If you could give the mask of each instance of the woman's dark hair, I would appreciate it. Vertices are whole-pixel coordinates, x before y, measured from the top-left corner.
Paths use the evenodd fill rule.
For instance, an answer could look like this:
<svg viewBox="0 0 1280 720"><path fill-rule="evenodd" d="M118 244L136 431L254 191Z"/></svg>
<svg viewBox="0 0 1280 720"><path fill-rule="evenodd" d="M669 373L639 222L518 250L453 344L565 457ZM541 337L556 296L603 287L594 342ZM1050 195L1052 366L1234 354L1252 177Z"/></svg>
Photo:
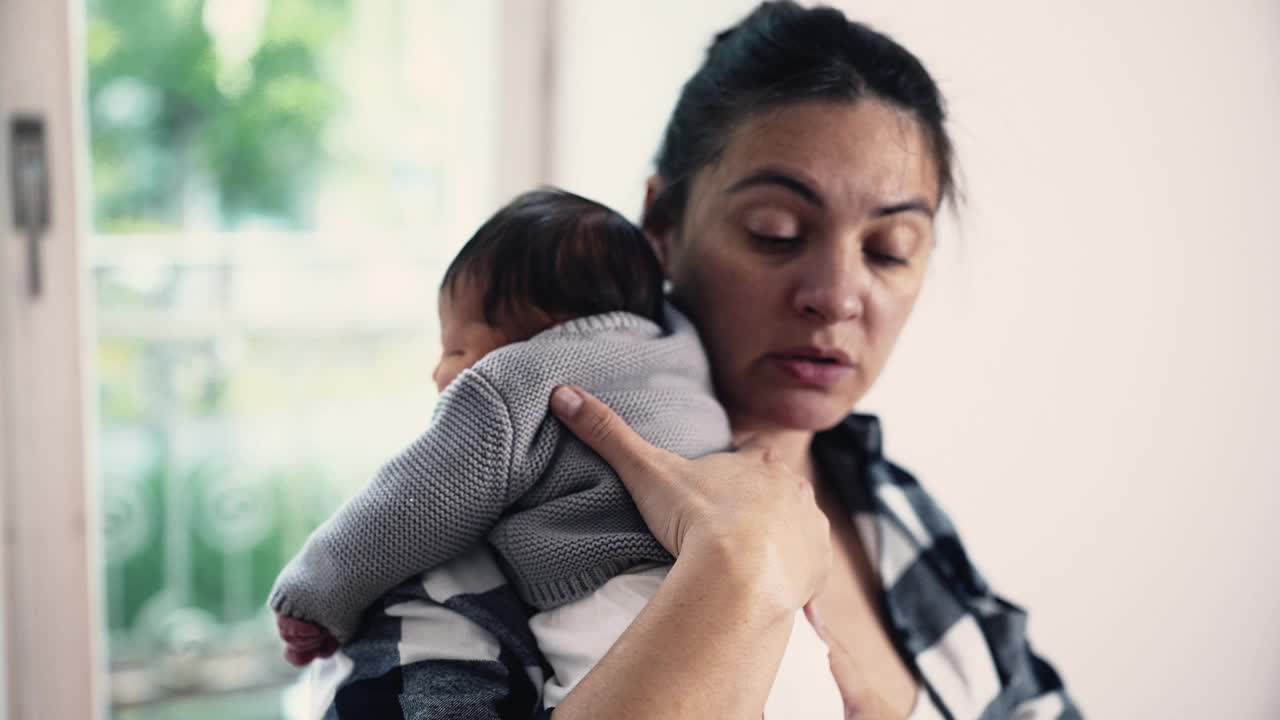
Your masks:
<svg viewBox="0 0 1280 720"><path fill-rule="evenodd" d="M732 130L752 114L806 100L836 100L853 102L873 97L914 114L921 124L938 172L940 201L953 198L952 145L945 128L945 103L934 81L916 57L892 39L863 24L849 21L840 10L828 7L805 8L788 0L762 3L743 20L716 36L701 67L685 84L665 132L655 165L666 186L646 213L643 222L648 229L662 230L680 222L694 174L718 157L727 144Z"/></svg>
<svg viewBox="0 0 1280 720"><path fill-rule="evenodd" d="M483 311L486 322L495 327L515 325L526 329L530 324L530 310L540 311L544 318L556 321L615 311L630 312L661 322L663 294L663 273L655 255L641 230L617 212L601 204L561 189L545 188L521 194L484 223L457 254L446 271L440 290L451 292L462 278L475 282L483 289Z"/></svg>

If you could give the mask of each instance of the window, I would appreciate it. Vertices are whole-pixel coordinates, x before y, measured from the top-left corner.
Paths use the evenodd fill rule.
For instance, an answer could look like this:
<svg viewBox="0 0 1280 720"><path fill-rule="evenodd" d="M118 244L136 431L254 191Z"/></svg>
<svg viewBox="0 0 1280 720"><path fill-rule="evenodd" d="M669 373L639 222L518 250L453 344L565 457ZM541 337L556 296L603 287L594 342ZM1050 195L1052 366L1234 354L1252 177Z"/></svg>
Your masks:
<svg viewBox="0 0 1280 720"><path fill-rule="evenodd" d="M281 688L298 674L282 660L265 599L275 574L321 520L427 423L435 398L429 375L438 351L434 295L445 262L500 199L496 157L502 148L501 89L510 60L499 46L503 23L496 0L178 0L141 6L130 0L88 0L86 17L87 99L93 179L93 232L87 247L96 321L98 480L101 491L103 617L109 660L112 715L119 718L290 718Z"/></svg>

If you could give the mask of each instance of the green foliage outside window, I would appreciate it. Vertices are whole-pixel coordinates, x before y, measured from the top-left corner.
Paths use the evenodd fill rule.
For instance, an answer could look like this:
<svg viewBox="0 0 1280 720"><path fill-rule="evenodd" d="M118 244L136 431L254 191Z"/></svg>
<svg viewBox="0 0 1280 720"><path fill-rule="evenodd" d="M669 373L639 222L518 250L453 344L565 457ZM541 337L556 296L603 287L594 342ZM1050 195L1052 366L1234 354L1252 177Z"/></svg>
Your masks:
<svg viewBox="0 0 1280 720"><path fill-rule="evenodd" d="M95 229L88 252L97 331L97 440L104 611L113 716L125 720L171 717L280 718L279 686L297 675L280 657L265 599L278 568L335 506L428 421L433 393L428 372L438 350L432 326L439 260L425 253L465 197L454 178L475 176L477 148L488 139L472 119L486 117L485 97L491 3L461 0L86 0L87 96Z"/></svg>
<svg viewBox="0 0 1280 720"><path fill-rule="evenodd" d="M346 0L264 0L259 3L234 0L89 0L87 33L88 83L96 226L100 232L179 228L204 202L220 228L233 228L250 219L264 219L286 229L307 226L304 190L324 161L324 132L342 97L324 77L325 49L343 33L349 14Z"/></svg>

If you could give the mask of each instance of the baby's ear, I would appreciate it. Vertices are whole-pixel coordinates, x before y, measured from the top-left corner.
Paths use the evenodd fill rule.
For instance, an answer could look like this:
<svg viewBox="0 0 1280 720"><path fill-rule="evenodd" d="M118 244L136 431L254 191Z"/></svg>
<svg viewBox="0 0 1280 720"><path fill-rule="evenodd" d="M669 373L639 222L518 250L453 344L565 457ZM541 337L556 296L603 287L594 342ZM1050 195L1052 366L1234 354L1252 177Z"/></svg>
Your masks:
<svg viewBox="0 0 1280 720"><path fill-rule="evenodd" d="M508 312L500 319L500 326L495 328L501 336L503 345L511 343L524 341L555 325L572 318L572 316L564 317L557 317L536 306L530 306L521 309L517 312Z"/></svg>

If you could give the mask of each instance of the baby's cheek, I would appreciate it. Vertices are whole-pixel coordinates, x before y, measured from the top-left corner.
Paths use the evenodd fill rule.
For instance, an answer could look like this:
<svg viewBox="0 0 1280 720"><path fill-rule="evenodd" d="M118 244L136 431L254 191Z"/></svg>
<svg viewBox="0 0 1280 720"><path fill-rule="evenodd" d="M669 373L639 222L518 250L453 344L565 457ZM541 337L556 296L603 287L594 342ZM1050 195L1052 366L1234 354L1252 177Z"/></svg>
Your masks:
<svg viewBox="0 0 1280 720"><path fill-rule="evenodd" d="M442 393L457 375L459 372L454 362L444 361L438 367L433 376L438 392Z"/></svg>

